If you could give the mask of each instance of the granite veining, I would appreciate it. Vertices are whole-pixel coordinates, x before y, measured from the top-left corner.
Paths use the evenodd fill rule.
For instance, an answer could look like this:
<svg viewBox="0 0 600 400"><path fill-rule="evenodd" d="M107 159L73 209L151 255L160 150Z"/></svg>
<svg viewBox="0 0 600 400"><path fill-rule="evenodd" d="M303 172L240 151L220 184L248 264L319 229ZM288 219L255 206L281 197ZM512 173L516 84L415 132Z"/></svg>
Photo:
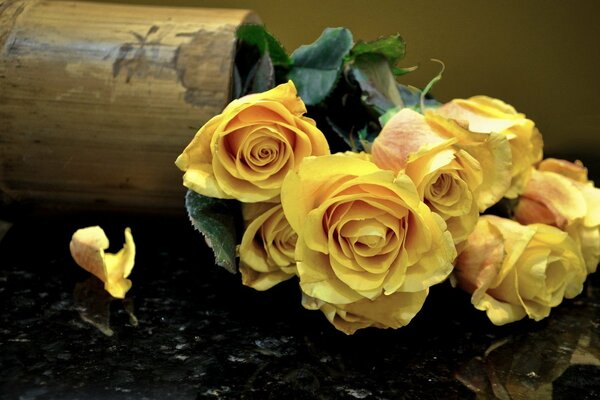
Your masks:
<svg viewBox="0 0 600 400"><path fill-rule="evenodd" d="M241 286L240 278L214 266L211 254L184 217L163 218L148 216L74 214L63 216L42 215L25 217L15 222L0 244L0 399L318 399L547 399L600 399L600 280L592 274L582 295L554 309L550 317L538 323L525 321L497 328L470 305L469 296L445 283L434 287L424 307L409 326L398 330L365 330L349 337L335 330L319 312L303 310L295 282L286 282L265 293ZM110 237L120 237L123 227L131 226L137 249L136 265L131 276L133 285L125 300L113 299L102 290L102 283L75 265L68 251L70 236L77 228L99 223ZM121 243L113 242L109 251L120 248Z"/></svg>

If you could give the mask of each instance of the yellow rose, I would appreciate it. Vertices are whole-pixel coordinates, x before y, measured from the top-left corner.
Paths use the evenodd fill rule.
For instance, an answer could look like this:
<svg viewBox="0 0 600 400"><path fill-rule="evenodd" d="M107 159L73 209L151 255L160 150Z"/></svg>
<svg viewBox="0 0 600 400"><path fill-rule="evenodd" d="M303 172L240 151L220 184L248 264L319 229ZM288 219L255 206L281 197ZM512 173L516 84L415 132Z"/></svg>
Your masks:
<svg viewBox="0 0 600 400"><path fill-rule="evenodd" d="M252 287L257 290L266 290L281 282L294 276L296 272L294 254L297 236L285 218L281 204L259 203L249 203L242 206L243 216L247 226L239 248L240 264L240 270L243 284Z"/></svg>
<svg viewBox="0 0 600 400"><path fill-rule="evenodd" d="M486 312L489 319L496 325L500 325L519 320L527 316L537 321L549 316L551 308L561 303L564 298L573 298L581 292L586 275L586 268L578 246L568 234L554 227L542 224L522 225L517 222L490 215L481 216L473 233L469 236L464 249L457 259L454 276L459 286L472 294L471 301L476 308Z"/></svg>
<svg viewBox="0 0 600 400"><path fill-rule="evenodd" d="M523 192L515 209L515 219L524 224L537 223L544 223L555 226L569 233L580 246L589 273L595 272L600 259L600 189L594 187L594 183L587 179L587 171L581 164L571 163L564 160L548 159L541 162L538 169L534 171Z"/></svg>
<svg viewBox="0 0 600 400"><path fill-rule="evenodd" d="M508 138L512 155L512 166L511 171L512 179L511 184L505 195L509 198L515 198L522 192L531 172L532 165L542 160L542 153L543 143L541 135L535 126L534 122L526 118L524 114L518 112L511 106L500 100L484 96L476 96L468 99L455 99L444 105L433 112L446 118L453 119L466 126L469 131L486 134L493 133L500 133Z"/></svg>
<svg viewBox="0 0 600 400"><path fill-rule="evenodd" d="M284 212L291 226L298 235L295 255L301 289L305 294L322 302L343 307L367 299L360 307L370 308L373 314L379 301L388 303L380 297L402 292L421 292L445 279L453 268L452 263L456 255L452 239L441 217L431 211L420 199L414 185L407 176L380 169L373 163L354 157L339 154L328 156L306 158L296 171L290 172L283 183L281 197ZM398 309L407 305L397 304Z"/></svg>
<svg viewBox="0 0 600 400"><path fill-rule="evenodd" d="M244 202L255 202L271 200L279 195L282 182L288 170L293 169L305 156L329 154L329 149L326 139L313 120L303 116L307 109L297 94L294 84L290 81L264 93L252 94L233 101L218 115L209 120L197 133L193 139L176 161L176 165L184 172L183 182L186 187L202 195L219 198L234 199Z"/></svg>
<svg viewBox="0 0 600 400"><path fill-rule="evenodd" d="M420 196L428 206L445 220L456 244L465 240L474 227L479 216L478 198L483 176L479 162L464 150L455 147L457 140L440 137L427 123L424 116L410 109L403 109L390 119L373 143L372 148L373 162L382 168L398 172L403 171L414 183Z"/></svg>

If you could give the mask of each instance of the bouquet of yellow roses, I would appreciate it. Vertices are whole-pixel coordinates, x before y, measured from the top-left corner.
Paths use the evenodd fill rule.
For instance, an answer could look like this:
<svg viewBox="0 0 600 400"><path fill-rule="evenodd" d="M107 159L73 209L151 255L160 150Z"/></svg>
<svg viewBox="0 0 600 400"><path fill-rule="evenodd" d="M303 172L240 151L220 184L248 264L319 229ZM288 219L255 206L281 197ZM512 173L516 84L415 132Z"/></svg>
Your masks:
<svg viewBox="0 0 600 400"><path fill-rule="evenodd" d="M326 29L314 43L301 47L288 56L277 40L260 25L240 27L231 101L221 113L206 123L176 160L188 192L185 203L191 220L213 250L217 264L235 273L239 268L243 284L264 291L288 279L298 280L304 308L321 311L336 328L348 334L365 327L398 328L407 325L424 304L431 286L447 280L472 294L472 304L499 326L525 317L540 320L564 299L579 295L588 274L594 272L600 258L600 191L589 181L583 164L542 157L542 137L532 121L502 101L482 95L441 104L427 95L440 73L423 91L397 83L397 77L415 69L397 67L405 52L405 42L397 35L366 43L353 41L351 33L345 28Z"/></svg>

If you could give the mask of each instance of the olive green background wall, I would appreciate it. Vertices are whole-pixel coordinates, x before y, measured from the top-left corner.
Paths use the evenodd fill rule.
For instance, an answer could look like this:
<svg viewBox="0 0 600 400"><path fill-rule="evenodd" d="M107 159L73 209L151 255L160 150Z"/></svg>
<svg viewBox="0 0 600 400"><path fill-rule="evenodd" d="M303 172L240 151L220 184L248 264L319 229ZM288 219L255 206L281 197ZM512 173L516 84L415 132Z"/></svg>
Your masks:
<svg viewBox="0 0 600 400"><path fill-rule="evenodd" d="M566 155L579 154L595 161L600 144L600 101L598 97L600 86L599 62L600 58L600 0L577 1L488 1L350 0L308 0L286 1L264 0L241 1L179 0L168 1L152 0L104 0L121 3L203 7L246 8L255 10L272 33L290 50L316 39L326 26L344 26L352 29L355 39L371 40L379 36L399 32L407 42L407 56L402 66L420 65L419 70L401 81L423 88L437 72L439 66L430 62L430 57L445 61L446 69L443 80L435 87L433 93L440 100L484 94L503 99L535 121L544 135L546 153Z"/></svg>

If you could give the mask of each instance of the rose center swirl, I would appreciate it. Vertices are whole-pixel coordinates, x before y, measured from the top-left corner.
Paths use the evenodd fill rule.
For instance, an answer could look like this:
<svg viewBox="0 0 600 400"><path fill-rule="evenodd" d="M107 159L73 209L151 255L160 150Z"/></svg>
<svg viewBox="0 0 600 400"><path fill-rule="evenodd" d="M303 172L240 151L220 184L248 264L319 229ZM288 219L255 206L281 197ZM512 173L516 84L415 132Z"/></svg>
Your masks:
<svg viewBox="0 0 600 400"><path fill-rule="evenodd" d="M404 240L404 233L405 227L403 223L404 217L400 220L384 211L371 206L361 201L358 201L339 209L346 209L340 219L340 223L333 227L330 237L334 239L335 247L340 251L335 251L333 256L341 263L336 268L346 268L350 270L378 274L385 273L398 255L398 251Z"/></svg>

